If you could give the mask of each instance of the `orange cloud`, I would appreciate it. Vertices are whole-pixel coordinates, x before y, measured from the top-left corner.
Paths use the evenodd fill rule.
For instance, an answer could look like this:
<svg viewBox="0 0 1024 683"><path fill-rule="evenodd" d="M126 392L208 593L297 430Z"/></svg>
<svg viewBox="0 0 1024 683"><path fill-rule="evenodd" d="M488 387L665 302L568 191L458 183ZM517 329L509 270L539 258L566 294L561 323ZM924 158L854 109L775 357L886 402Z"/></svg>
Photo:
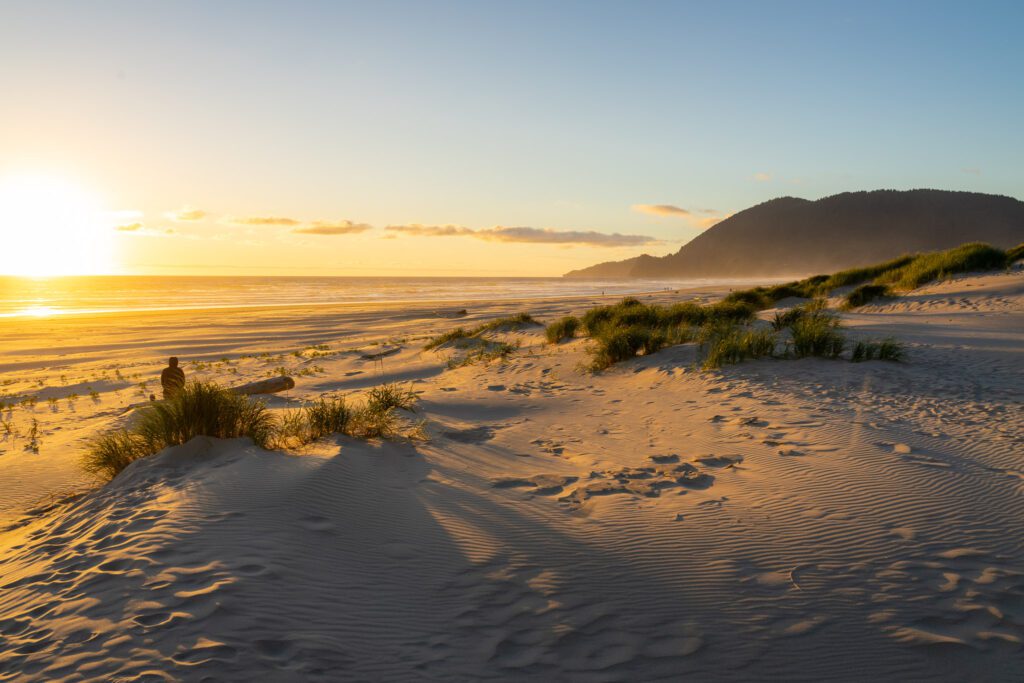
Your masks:
<svg viewBox="0 0 1024 683"><path fill-rule="evenodd" d="M416 236L442 237L451 236L464 236L489 241L512 243L557 244L564 245L575 244L588 246L609 247L636 246L660 243L657 239L643 235L627 235L616 233L602 233L594 231L562 231L529 227L516 227L496 226L492 228L475 230L463 226L449 225L430 226L417 224L387 226L386 231Z"/></svg>
<svg viewBox="0 0 1024 683"><path fill-rule="evenodd" d="M345 220L341 221L316 221L306 226L293 229L291 232L301 234L326 235L337 235L358 234L372 229L372 225L361 223L353 223L352 221Z"/></svg>
<svg viewBox="0 0 1024 683"><path fill-rule="evenodd" d="M677 206L665 204L650 205L646 204L638 204L631 207L634 211L655 215L664 216L673 216L686 217L691 215L691 212L683 208Z"/></svg>
<svg viewBox="0 0 1024 683"><path fill-rule="evenodd" d="M204 219L209 215L206 211L187 206L178 210L166 214L167 218L179 222L185 222L198 221Z"/></svg>

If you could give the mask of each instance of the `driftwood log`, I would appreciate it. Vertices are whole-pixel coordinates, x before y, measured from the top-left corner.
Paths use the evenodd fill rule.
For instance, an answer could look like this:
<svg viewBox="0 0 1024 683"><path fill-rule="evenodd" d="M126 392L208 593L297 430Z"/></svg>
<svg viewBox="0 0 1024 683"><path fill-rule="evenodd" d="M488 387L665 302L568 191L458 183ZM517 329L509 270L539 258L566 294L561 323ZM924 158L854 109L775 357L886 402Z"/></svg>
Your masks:
<svg viewBox="0 0 1024 683"><path fill-rule="evenodd" d="M233 393L246 395L269 394L276 393L294 388L295 382L291 377L285 376L279 376L263 380L254 382L230 388Z"/></svg>

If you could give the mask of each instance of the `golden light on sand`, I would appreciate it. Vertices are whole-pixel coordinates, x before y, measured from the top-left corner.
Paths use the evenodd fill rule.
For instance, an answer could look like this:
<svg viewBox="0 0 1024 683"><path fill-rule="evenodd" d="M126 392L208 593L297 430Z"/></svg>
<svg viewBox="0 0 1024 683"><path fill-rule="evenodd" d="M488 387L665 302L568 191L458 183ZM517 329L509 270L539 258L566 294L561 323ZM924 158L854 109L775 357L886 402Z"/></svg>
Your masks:
<svg viewBox="0 0 1024 683"><path fill-rule="evenodd" d="M111 227L105 223L99 203L90 193L75 185L59 178L27 175L0 179L0 274L38 277L81 274L101 274L111 272L113 261Z"/></svg>

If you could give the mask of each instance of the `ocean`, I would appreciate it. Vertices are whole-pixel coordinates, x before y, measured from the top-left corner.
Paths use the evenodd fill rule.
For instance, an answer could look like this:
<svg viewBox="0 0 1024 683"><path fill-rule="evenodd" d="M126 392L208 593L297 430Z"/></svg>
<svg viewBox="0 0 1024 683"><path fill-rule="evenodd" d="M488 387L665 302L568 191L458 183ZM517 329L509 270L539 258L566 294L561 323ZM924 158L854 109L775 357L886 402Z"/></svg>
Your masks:
<svg viewBox="0 0 1024 683"><path fill-rule="evenodd" d="M682 289L737 282L733 280L583 280L562 278L410 277L325 277L82 276L43 278L0 277L0 318L92 313L341 304L490 301L503 299L544 298L607 294L625 295L643 292Z"/></svg>

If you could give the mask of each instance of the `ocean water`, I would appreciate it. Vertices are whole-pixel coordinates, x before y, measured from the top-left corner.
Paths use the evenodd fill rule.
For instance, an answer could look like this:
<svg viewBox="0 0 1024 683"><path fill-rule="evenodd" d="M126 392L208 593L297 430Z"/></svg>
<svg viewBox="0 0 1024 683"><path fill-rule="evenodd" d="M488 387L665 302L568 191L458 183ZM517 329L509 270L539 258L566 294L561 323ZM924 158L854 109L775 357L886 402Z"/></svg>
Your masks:
<svg viewBox="0 0 1024 683"><path fill-rule="evenodd" d="M0 318L88 313L225 308L401 302L461 302L527 298L548 298L583 295L622 294L682 289L727 283L719 280L585 280L558 278L336 277L180 277L158 276L85 276L46 278L0 277Z"/></svg>

